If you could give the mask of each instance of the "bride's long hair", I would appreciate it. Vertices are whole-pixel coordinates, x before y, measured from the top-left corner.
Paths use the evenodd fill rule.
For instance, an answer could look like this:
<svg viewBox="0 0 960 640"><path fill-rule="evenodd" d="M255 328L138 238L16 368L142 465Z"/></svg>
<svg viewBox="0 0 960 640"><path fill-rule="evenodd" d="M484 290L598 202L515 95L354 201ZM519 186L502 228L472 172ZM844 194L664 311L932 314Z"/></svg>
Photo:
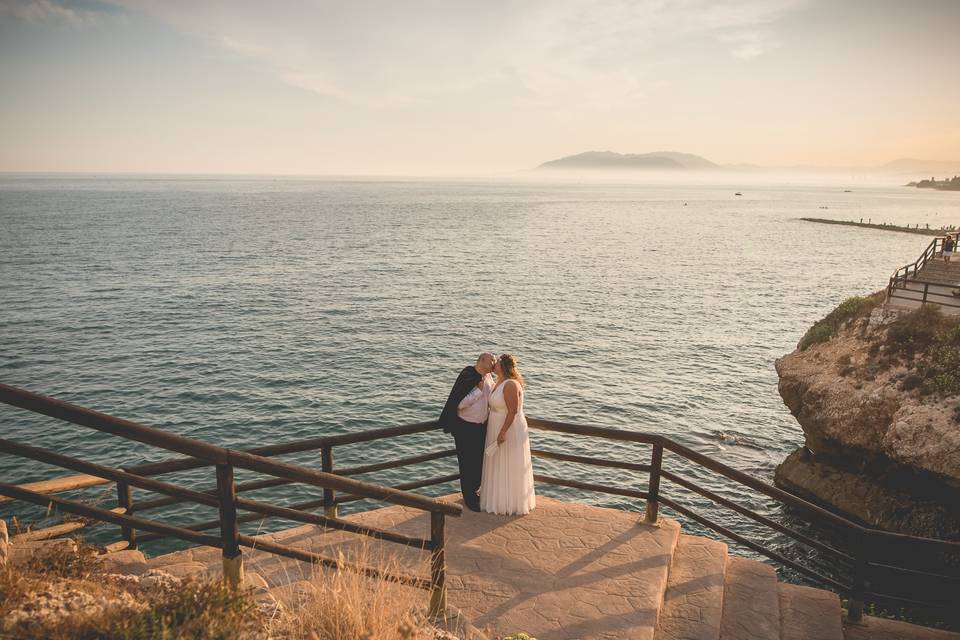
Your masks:
<svg viewBox="0 0 960 640"><path fill-rule="evenodd" d="M518 366L516 359L512 354L507 353L501 355L498 359L505 377L506 378L516 380L522 388L524 385L524 381Z"/></svg>

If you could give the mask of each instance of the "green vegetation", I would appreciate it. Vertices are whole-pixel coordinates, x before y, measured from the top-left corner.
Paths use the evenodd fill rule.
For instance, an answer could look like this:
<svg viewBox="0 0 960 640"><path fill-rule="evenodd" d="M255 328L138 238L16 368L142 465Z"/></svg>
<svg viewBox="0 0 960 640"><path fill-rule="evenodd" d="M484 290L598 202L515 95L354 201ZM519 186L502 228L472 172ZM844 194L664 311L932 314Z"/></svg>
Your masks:
<svg viewBox="0 0 960 640"><path fill-rule="evenodd" d="M922 394L952 395L960 393L960 318L944 316L936 306L928 305L903 316L889 327L879 364L888 367L894 364L906 364L911 371L901 380L901 388L908 390L916 389Z"/></svg>
<svg viewBox="0 0 960 640"><path fill-rule="evenodd" d="M245 592L232 588L221 581L188 583L170 592L141 612L119 616L114 615L101 622L103 626L92 637L114 640L166 640L170 638L189 638L201 640L225 640L251 636L261 627L255 605Z"/></svg>
<svg viewBox="0 0 960 640"><path fill-rule="evenodd" d="M839 306L822 319L816 322L805 334L799 343L798 348L802 351L815 344L826 342L833 337L844 323L852 319L867 316L873 308L877 306L882 299L882 292L865 297L857 296L851 297L842 302Z"/></svg>

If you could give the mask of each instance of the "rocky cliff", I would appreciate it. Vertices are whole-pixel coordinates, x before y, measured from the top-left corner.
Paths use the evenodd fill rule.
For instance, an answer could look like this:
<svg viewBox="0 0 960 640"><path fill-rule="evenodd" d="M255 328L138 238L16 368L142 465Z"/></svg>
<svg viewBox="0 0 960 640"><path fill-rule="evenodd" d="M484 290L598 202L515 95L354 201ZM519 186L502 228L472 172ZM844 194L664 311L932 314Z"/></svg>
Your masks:
<svg viewBox="0 0 960 640"><path fill-rule="evenodd" d="M805 432L806 445L792 454L776 469L776 484L870 525L914 535L960 539L960 323L930 307L915 312L898 314L881 311L880 294L869 297L852 299L812 327L795 351L776 361L780 395Z"/></svg>

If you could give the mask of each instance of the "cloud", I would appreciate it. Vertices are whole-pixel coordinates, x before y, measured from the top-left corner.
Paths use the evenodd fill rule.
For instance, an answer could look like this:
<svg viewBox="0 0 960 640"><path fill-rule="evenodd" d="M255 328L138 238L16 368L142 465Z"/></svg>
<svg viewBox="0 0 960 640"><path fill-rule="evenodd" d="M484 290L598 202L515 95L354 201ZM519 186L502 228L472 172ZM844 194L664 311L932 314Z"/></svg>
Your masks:
<svg viewBox="0 0 960 640"><path fill-rule="evenodd" d="M284 83L339 101L370 109L414 108L453 98L483 97L488 88L496 86L498 97L508 96L520 107L574 102L595 110L613 109L638 97L672 59L705 52L718 42L732 44L735 57L752 58L774 47L773 24L804 0L598 0L591 2L568 0L490 0L482 3L429 0L406 2L384 0L355 3L291 0L282 9L251 0L216 2L208 0L112 0L115 4L167 24L268 71Z"/></svg>
<svg viewBox="0 0 960 640"><path fill-rule="evenodd" d="M16 20L36 24L48 23L63 24L76 27L89 25L97 23L97 16L94 12L66 7L50 0L0 0L0 16L10 16Z"/></svg>

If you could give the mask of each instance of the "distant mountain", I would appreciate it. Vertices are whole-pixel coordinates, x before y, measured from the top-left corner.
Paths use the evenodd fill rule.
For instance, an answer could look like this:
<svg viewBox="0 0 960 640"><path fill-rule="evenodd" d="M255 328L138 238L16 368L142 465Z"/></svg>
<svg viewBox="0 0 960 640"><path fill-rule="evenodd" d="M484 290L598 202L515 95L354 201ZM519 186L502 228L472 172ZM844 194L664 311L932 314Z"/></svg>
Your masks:
<svg viewBox="0 0 960 640"><path fill-rule="evenodd" d="M720 169L720 166L697 155L669 151L638 154L622 154L609 151L590 151L545 162L536 169L561 170L706 170Z"/></svg>
<svg viewBox="0 0 960 640"><path fill-rule="evenodd" d="M923 175L930 174L938 175L948 173L952 175L960 173L960 161L949 161L927 160L908 158L901 158L877 167L879 171L895 173L911 173Z"/></svg>

